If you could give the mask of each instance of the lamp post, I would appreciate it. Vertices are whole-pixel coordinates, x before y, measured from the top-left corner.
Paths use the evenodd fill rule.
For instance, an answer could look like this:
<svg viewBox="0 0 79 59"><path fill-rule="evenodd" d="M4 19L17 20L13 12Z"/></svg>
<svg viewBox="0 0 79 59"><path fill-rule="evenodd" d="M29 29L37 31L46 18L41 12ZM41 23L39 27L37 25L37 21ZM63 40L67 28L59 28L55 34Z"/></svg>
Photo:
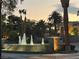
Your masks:
<svg viewBox="0 0 79 59"><path fill-rule="evenodd" d="M69 4L69 0L61 0L61 2L63 9L64 13L63 11L64 14L63 15L64 27L65 35L64 33L65 39L65 44L68 46L69 45L68 36L69 35L68 30L68 10Z"/></svg>

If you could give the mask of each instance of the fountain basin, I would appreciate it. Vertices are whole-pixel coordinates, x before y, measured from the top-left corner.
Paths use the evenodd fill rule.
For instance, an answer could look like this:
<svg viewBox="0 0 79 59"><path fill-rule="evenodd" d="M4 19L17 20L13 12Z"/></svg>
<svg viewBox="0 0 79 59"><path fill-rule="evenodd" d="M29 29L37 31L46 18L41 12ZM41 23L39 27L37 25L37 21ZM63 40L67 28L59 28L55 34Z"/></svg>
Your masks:
<svg viewBox="0 0 79 59"><path fill-rule="evenodd" d="M14 52L12 51L17 52L48 52L50 48L49 44L43 44L45 45L40 44L36 44L32 45L28 44L26 45L14 44L7 44L7 45L4 50L3 48L2 51L5 51Z"/></svg>

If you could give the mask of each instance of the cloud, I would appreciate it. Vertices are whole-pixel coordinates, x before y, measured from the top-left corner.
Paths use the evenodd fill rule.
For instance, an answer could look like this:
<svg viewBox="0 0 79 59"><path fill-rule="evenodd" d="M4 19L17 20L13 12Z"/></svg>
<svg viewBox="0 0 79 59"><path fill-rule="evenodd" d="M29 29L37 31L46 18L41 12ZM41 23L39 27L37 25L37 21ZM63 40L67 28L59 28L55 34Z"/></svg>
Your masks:
<svg viewBox="0 0 79 59"><path fill-rule="evenodd" d="M68 12L72 14L77 14L77 12L79 9L78 7L70 5L68 9ZM63 10L64 9L60 6L62 5L58 5L56 9L56 11L62 12Z"/></svg>

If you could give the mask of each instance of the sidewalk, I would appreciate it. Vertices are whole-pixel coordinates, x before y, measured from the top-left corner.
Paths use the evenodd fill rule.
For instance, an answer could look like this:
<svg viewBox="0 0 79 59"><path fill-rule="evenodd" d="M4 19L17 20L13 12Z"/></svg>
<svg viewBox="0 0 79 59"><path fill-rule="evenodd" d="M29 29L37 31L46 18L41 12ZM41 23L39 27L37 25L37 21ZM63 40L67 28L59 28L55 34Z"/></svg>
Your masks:
<svg viewBox="0 0 79 59"><path fill-rule="evenodd" d="M70 44L75 45L75 50L79 51L79 42L77 43L72 43Z"/></svg>

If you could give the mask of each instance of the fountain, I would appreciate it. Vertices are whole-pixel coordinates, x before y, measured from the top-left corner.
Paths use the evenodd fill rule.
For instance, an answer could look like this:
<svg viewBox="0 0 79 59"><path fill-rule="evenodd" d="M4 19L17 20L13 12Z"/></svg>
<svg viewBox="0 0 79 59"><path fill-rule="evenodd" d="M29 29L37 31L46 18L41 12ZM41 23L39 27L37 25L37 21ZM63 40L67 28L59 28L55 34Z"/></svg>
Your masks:
<svg viewBox="0 0 79 59"><path fill-rule="evenodd" d="M42 38L42 44L34 44L33 41L33 36L31 34L31 39L30 44L27 44L26 40L27 38L26 39L26 34L24 33L21 41L21 36L19 36L19 43L17 44L7 44L7 46L3 49L2 50L2 51L7 52L16 52L14 53L19 52L23 52L21 53L30 52L46 52L50 50L47 48L51 48L49 46L49 44L44 44L44 38Z"/></svg>
<svg viewBox="0 0 79 59"><path fill-rule="evenodd" d="M33 36L31 34L31 40L30 45L34 45L33 40Z"/></svg>
<svg viewBox="0 0 79 59"><path fill-rule="evenodd" d="M27 37L26 39L26 33L25 35L26 31L26 18L27 20L26 15L25 13L25 18L23 22L21 23L22 25L21 24L22 28L21 31L22 29L22 33L19 33L23 35L23 36L22 39L19 35L19 43L17 44L7 44L6 48L5 46L3 50L2 48L2 51L11 52L16 52L14 53L19 52L44 52L48 50L49 45L48 44L44 44L44 42L42 46L42 44L34 44L33 42L33 38L31 34L31 39L30 44L27 44L27 39L26 41ZM23 12L27 13L26 12L25 9L23 9L19 11L22 11L23 15L24 13ZM21 16L22 16L22 15L21 14ZM22 18L21 17L21 19L22 19ZM23 33L24 33L25 34L23 34Z"/></svg>
<svg viewBox="0 0 79 59"><path fill-rule="evenodd" d="M21 44L23 45L27 45L26 38L27 40L25 32L23 35Z"/></svg>
<svg viewBox="0 0 79 59"><path fill-rule="evenodd" d="M19 45L21 45L21 36L19 36Z"/></svg>
<svg viewBox="0 0 79 59"><path fill-rule="evenodd" d="M42 38L42 43L40 44L44 45L44 38Z"/></svg>

